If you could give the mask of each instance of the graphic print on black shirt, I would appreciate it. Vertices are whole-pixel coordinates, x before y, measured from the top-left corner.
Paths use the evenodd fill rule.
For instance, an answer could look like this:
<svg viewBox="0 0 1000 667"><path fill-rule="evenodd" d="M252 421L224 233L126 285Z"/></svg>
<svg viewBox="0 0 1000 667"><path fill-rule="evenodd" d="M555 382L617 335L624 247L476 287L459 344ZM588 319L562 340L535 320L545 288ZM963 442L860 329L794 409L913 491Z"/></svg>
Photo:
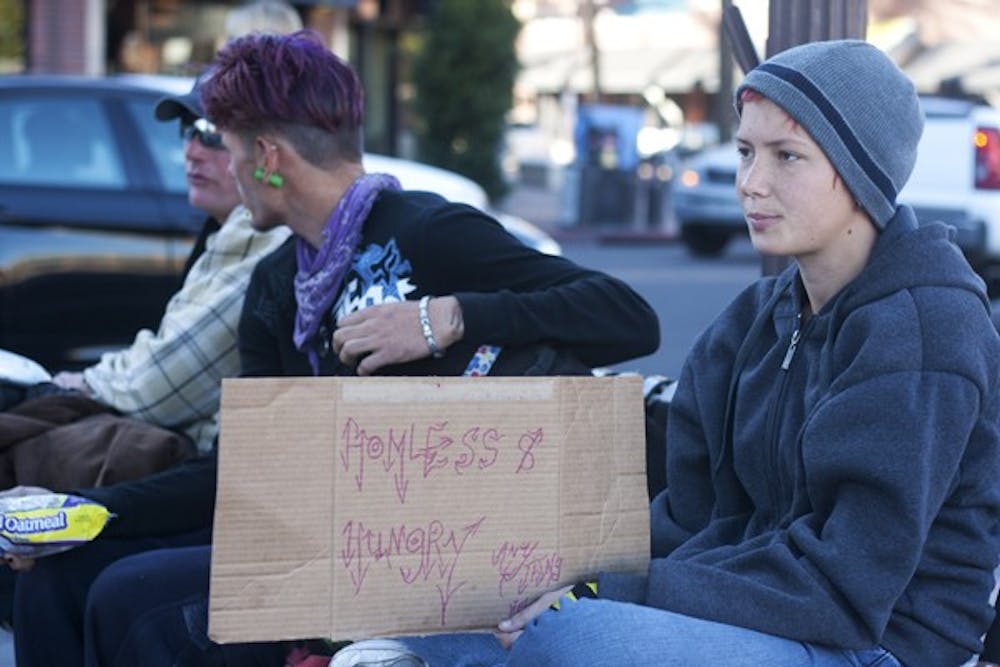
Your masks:
<svg viewBox="0 0 1000 667"><path fill-rule="evenodd" d="M334 307L334 321L352 313L376 305L403 301L417 288L409 281L412 270L410 262L402 257L395 239L390 239L384 247L376 243L372 243L356 255L355 261L347 275L340 297Z"/></svg>

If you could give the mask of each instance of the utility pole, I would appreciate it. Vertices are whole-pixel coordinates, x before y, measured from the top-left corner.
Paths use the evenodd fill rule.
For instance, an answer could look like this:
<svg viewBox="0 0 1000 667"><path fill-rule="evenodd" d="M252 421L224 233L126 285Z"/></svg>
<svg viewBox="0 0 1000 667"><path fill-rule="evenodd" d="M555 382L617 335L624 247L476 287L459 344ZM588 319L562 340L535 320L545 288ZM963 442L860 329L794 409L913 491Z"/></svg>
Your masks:
<svg viewBox="0 0 1000 667"><path fill-rule="evenodd" d="M793 46L814 41L848 38L864 39L866 35L868 0L769 0L769 28L766 46L766 57L770 57ZM762 257L762 271L764 275L772 275L780 272L790 264L790 258L782 256L766 256Z"/></svg>
<svg viewBox="0 0 1000 667"><path fill-rule="evenodd" d="M602 88L600 54L595 31L595 21L597 10L595 0L585 0L580 7L580 12L582 20L584 41L588 54L590 68L593 82L592 93L594 102L600 102L602 98Z"/></svg>
<svg viewBox="0 0 1000 667"><path fill-rule="evenodd" d="M719 132L719 143L724 143L732 139L732 129L735 119L735 113L732 102L733 82L733 61L734 57L733 46L727 32L724 19L719 26L719 93L716 97L715 119ZM732 11L732 0L722 0L722 16L726 17L727 13Z"/></svg>
<svg viewBox="0 0 1000 667"><path fill-rule="evenodd" d="M769 0L769 30L766 45L766 57L770 57L793 46L809 42L834 39L848 38L865 39L867 24L867 0Z"/></svg>

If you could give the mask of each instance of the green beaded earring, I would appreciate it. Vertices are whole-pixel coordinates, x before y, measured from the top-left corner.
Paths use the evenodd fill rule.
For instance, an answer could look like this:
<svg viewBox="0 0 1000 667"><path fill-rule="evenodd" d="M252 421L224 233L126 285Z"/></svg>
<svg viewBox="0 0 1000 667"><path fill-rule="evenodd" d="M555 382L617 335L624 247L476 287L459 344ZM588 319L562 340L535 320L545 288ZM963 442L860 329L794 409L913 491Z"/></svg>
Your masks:
<svg viewBox="0 0 1000 667"><path fill-rule="evenodd" d="M273 173L267 177L267 184L274 188L279 189L284 186L284 178L279 174ZM253 173L253 178L259 182L264 182L265 172L264 167L257 167Z"/></svg>

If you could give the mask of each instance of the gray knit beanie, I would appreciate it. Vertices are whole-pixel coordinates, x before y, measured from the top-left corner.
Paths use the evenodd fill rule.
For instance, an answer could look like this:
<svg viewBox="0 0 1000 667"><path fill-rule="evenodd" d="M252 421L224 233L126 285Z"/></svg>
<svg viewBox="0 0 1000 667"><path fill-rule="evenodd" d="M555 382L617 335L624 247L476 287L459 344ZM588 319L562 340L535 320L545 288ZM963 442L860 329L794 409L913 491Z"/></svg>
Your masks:
<svg viewBox="0 0 1000 667"><path fill-rule="evenodd" d="M756 90L784 110L803 127L824 152L856 200L880 229L895 213L897 196L912 172L924 120L914 85L883 52L866 42L857 40L838 40L804 44L777 54L749 72L735 92L737 111L742 112L740 97L745 88Z"/></svg>

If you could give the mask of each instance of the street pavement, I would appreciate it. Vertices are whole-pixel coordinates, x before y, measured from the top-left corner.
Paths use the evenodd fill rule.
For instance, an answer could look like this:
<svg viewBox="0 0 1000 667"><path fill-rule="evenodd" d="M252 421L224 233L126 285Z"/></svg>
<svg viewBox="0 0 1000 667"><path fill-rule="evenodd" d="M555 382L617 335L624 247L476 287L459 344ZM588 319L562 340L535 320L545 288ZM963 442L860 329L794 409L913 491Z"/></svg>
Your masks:
<svg viewBox="0 0 1000 667"><path fill-rule="evenodd" d="M645 376L656 375L679 376L682 364L696 338L729 302L761 273L760 259L746 239L734 240L720 258L693 258L677 240L676 227L668 217L654 226L625 220L596 225L568 224L565 212L567 208L560 192L539 187L524 186L513 190L497 207L504 212L524 218L551 234L562 246L563 255L585 267L603 271L626 282L647 301L659 317L661 328L661 346L653 355L615 365L612 370L637 372Z"/></svg>
<svg viewBox="0 0 1000 667"><path fill-rule="evenodd" d="M645 221L627 220L610 220L598 225L579 225L577 219L577 206L567 190L536 185L521 185L512 187L511 191L495 205L500 211L521 217L539 227L561 242L582 240L634 242L673 242L676 238L676 226L669 210L661 218L652 225Z"/></svg>

